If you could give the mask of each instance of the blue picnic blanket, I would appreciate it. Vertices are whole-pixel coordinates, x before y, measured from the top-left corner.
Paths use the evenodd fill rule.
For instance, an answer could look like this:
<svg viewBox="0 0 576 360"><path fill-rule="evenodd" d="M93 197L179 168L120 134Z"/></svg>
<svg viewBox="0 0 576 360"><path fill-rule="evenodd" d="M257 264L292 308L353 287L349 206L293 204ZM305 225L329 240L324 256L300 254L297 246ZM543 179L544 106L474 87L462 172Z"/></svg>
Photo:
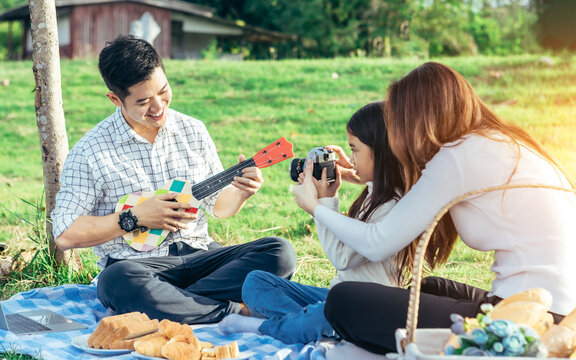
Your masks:
<svg viewBox="0 0 576 360"><path fill-rule="evenodd" d="M92 285L64 285L56 287L41 288L17 294L8 300L2 302L5 313L42 309L51 310L68 318L87 325L87 329L44 334L19 336L0 329L0 353L11 351L29 355L46 360L79 359L83 360L134 359L130 354L114 355L110 356L89 354L79 349L71 344L73 339L89 334L94 331L100 319L107 315L106 310L97 297L96 286ZM288 345L267 336L261 336L249 333L230 334L224 335L218 329L217 324L195 327L194 333L202 341L213 342L216 346L238 341L241 359L261 360L325 360L325 353L330 344L321 342L305 344L294 344Z"/></svg>

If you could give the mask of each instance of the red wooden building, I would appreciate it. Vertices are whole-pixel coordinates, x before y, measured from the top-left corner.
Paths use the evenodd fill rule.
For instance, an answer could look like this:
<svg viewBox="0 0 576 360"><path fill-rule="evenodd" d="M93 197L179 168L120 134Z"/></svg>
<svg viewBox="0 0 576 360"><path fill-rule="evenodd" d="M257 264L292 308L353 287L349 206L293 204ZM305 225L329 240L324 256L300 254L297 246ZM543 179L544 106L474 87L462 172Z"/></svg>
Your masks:
<svg viewBox="0 0 576 360"><path fill-rule="evenodd" d="M134 34L151 42L159 52L161 56L179 59L198 58L212 39L219 37L242 39L243 41L266 42L271 43L288 39L288 35L246 25L216 17L212 8L177 0L56 0L58 32L61 57L68 58L79 58L96 57L107 41L114 39L119 34ZM27 4L12 8L0 15L0 21L22 21L24 30L22 42L23 53L19 57L30 58L32 53L30 27L29 9Z"/></svg>

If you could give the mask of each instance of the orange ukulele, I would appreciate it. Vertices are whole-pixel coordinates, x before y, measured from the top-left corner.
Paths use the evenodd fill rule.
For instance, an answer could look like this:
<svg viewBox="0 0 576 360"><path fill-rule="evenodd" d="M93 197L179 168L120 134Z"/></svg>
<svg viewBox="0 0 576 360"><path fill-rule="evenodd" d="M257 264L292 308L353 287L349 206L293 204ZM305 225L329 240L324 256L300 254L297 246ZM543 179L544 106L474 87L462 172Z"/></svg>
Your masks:
<svg viewBox="0 0 576 360"><path fill-rule="evenodd" d="M264 168L280 162L292 157L292 144L283 137L264 148L251 158L237 164L222 172L193 185L185 180L172 180L156 191L131 193L122 197L117 204L115 211L118 212L135 206L153 196L173 192L179 193L176 200L180 202L186 202L193 206L189 209L181 209L177 211L184 211L196 214L200 206L200 200L230 184L235 176L242 176L242 169L255 166L259 168ZM123 237L131 247L139 251L149 251L159 246L169 234L169 230L151 229L140 227L133 231L126 233Z"/></svg>

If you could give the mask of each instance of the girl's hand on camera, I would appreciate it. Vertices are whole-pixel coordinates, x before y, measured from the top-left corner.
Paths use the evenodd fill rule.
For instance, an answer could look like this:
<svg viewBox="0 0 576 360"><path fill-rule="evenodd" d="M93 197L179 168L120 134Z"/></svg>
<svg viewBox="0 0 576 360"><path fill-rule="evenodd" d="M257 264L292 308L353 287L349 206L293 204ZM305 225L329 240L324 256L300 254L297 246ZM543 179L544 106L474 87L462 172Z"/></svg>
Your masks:
<svg viewBox="0 0 576 360"><path fill-rule="evenodd" d="M348 182L355 184L363 184L362 180L357 176L354 166L350 161L349 157L345 154L343 149L341 147L334 145L329 145L324 148L334 151L337 154L338 158L336 161L336 163L340 169L341 179Z"/></svg>
<svg viewBox="0 0 576 360"><path fill-rule="evenodd" d="M341 176L338 164L335 167L335 179L332 183L327 181L327 169L325 168L322 170L321 179L317 180L313 178L318 194L318 198L331 197L335 196L341 184Z"/></svg>

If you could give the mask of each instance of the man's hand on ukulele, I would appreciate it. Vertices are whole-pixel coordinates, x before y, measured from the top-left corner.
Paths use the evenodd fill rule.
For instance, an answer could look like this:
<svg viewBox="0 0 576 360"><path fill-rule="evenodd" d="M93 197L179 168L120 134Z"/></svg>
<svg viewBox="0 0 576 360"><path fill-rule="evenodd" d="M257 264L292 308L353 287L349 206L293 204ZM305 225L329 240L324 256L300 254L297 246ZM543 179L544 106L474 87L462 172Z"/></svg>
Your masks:
<svg viewBox="0 0 576 360"><path fill-rule="evenodd" d="M180 193L166 193L168 194L156 195L144 201L140 204L132 208L131 211L138 219L138 225L147 227L151 229L164 229L173 232L178 230L187 228L187 225L181 220L195 220L199 215L176 210L181 209L187 209L192 208L190 204L182 202L177 202L176 198Z"/></svg>
<svg viewBox="0 0 576 360"><path fill-rule="evenodd" d="M261 187L264 181L263 179L261 170L257 167L253 167L243 168L243 174L241 177L235 176L231 184L242 193L242 196L247 199L257 193ZM239 155L239 163L240 163L246 160L245 155Z"/></svg>

